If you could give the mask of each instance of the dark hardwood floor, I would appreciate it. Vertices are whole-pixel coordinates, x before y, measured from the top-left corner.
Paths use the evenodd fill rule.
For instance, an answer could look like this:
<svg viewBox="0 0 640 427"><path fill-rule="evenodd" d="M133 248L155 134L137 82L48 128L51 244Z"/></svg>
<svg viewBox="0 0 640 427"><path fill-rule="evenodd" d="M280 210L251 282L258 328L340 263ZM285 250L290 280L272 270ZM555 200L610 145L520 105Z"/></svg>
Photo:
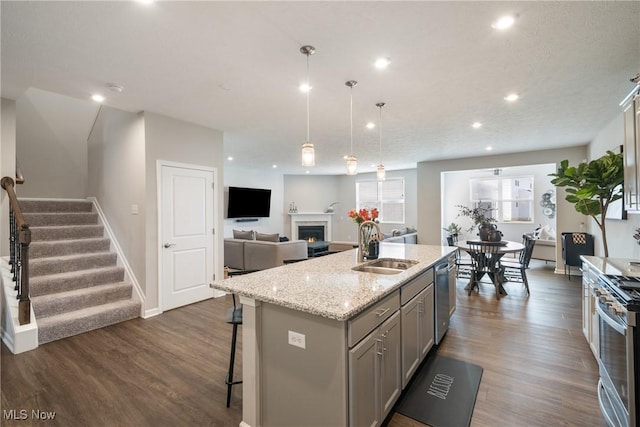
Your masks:
<svg viewBox="0 0 640 427"><path fill-rule="evenodd" d="M231 327L224 322L224 313L231 303L229 296L173 310L153 318L135 320L44 345L31 352L13 356L3 344L1 355L1 382L2 426L238 426L241 420L241 385L234 387L231 408L225 408L226 390L224 380L228 363ZM596 391L597 365L581 332L581 288L579 276L569 280L552 272L553 266L534 262L530 274L531 297L526 297L521 284L509 283L505 286L510 295L497 302L491 283L481 285L480 293L469 296L463 291L464 281L458 281L457 309L446 337L436 352L481 365L484 369L471 427L498 426L606 426L598 408ZM415 427L423 425L396 413L387 421L390 427ZM34 411L55 412L53 420L44 421L34 418ZM241 342L239 340L236 371L241 376Z"/></svg>

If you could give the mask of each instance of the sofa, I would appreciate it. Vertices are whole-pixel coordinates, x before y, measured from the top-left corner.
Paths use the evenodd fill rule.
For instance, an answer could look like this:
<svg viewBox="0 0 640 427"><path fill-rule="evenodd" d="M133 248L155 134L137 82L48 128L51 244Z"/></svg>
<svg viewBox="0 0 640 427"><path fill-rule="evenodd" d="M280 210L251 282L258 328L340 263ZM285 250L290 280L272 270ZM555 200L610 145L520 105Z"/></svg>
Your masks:
<svg viewBox="0 0 640 427"><path fill-rule="evenodd" d="M272 241L248 239L244 238L240 239L236 238L224 238L224 265L233 270L261 270L275 267L283 265L285 260L296 259L306 259L308 256L307 243L305 240L285 241Z"/></svg>
<svg viewBox="0 0 640 427"><path fill-rule="evenodd" d="M405 227L393 230L389 233L383 233L383 242L390 242L410 244L417 244L417 230L411 227Z"/></svg>

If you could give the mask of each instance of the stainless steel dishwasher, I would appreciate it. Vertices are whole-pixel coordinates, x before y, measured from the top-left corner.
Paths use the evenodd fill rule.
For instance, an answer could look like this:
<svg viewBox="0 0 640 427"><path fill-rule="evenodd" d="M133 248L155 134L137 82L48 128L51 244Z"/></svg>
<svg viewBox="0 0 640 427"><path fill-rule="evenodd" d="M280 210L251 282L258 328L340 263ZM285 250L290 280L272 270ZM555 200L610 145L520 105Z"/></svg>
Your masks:
<svg viewBox="0 0 640 427"><path fill-rule="evenodd" d="M449 326L449 271L447 258L435 265L435 315L435 343L438 344L440 343Z"/></svg>

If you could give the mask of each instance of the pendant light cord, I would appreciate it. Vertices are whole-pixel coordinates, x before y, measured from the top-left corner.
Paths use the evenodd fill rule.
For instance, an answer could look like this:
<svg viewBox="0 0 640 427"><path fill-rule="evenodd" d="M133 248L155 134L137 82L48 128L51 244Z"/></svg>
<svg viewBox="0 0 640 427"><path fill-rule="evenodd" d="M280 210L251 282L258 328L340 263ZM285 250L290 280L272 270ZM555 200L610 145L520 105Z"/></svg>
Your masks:
<svg viewBox="0 0 640 427"><path fill-rule="evenodd" d="M380 111L379 112L379 163L382 164L382 159L381 161L382 155L382 108L384 104L380 103L382 104L379 107Z"/></svg>
<svg viewBox="0 0 640 427"><path fill-rule="evenodd" d="M353 155L353 85L351 85L350 90L350 155Z"/></svg>
<svg viewBox="0 0 640 427"><path fill-rule="evenodd" d="M310 74L309 73L309 53L306 54L307 58L307 142L310 141L310 93L311 87L309 79Z"/></svg>

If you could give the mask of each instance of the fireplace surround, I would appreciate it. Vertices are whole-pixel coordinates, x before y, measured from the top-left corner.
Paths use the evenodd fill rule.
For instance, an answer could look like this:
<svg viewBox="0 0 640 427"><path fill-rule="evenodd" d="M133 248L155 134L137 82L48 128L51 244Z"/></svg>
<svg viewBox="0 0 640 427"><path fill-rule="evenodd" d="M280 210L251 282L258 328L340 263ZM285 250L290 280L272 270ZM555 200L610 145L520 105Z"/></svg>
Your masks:
<svg viewBox="0 0 640 427"><path fill-rule="evenodd" d="M332 234L332 221L333 213L290 213L291 223L291 235L293 240L300 240L299 228L300 226L307 227L313 227L320 226L324 227L324 233L320 241L330 241Z"/></svg>

